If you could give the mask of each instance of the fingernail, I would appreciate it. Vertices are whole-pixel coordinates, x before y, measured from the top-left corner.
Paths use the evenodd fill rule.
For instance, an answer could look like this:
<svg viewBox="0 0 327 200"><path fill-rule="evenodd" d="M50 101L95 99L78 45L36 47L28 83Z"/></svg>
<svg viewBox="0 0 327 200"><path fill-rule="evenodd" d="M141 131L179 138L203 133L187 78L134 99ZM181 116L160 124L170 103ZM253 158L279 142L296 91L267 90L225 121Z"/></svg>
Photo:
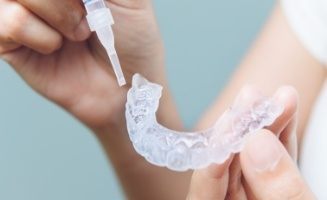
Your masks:
<svg viewBox="0 0 327 200"><path fill-rule="evenodd" d="M74 34L76 39L79 40L83 40L87 39L90 34L90 30L87 22L86 19L83 19L80 23L75 30Z"/></svg>
<svg viewBox="0 0 327 200"><path fill-rule="evenodd" d="M273 171L274 169L278 164L282 156L282 150L278 140L277 139L273 134L266 132L262 132L258 133L255 133L249 140L247 145L246 152L249 158L250 163L252 164L254 169L259 172L268 171Z"/></svg>

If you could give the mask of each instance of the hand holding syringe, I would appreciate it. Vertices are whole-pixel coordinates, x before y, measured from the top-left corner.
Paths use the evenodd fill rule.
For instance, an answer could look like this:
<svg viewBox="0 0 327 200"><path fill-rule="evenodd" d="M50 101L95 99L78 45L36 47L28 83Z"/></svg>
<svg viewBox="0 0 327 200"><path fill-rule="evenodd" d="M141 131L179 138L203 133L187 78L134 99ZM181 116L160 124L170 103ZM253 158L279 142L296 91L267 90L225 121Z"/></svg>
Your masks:
<svg viewBox="0 0 327 200"><path fill-rule="evenodd" d="M89 24L91 31L95 31L97 35L100 42L106 50L107 53L111 61L111 63L117 78L119 86L125 85L126 83L117 54L114 43L114 36L111 25L115 24L114 23L113 17L109 8L107 8L103 0L83 0L87 13L87 20Z"/></svg>

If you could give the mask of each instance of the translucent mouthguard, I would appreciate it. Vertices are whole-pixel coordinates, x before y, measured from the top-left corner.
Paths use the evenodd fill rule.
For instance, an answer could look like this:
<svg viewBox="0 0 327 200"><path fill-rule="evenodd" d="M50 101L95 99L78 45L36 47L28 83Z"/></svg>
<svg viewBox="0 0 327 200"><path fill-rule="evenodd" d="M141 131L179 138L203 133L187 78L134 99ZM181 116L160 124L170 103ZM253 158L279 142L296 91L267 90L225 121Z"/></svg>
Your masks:
<svg viewBox="0 0 327 200"><path fill-rule="evenodd" d="M231 154L240 152L248 136L256 131L272 124L282 113L284 109L282 105L279 105L272 99L265 97L253 89L247 87L242 90L232 106L219 118L213 127L203 131L193 132L180 132L168 129L158 123L156 117L156 113L162 93L162 86L152 83L148 81L137 73L133 78L132 87L128 93L126 108L126 118L128 131L130 138L137 153L144 157L147 161L155 165L165 167L175 171L182 171L198 169L206 167L213 163L219 164L223 163L229 158Z"/></svg>

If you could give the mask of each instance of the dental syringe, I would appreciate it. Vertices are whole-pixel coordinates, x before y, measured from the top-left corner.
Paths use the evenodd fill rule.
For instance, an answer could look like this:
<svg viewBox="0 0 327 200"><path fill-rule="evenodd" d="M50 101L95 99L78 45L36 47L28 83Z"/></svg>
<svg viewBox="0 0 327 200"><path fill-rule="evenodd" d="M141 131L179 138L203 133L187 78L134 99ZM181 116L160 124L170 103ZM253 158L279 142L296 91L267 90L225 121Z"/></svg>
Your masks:
<svg viewBox="0 0 327 200"><path fill-rule="evenodd" d="M86 17L91 31L95 31L97 35L100 42L106 50L107 53L111 61L112 66L117 78L119 86L125 85L126 83L117 54L114 43L114 35L111 27L114 23L114 20L110 10L105 4L104 0L83 0L87 13Z"/></svg>

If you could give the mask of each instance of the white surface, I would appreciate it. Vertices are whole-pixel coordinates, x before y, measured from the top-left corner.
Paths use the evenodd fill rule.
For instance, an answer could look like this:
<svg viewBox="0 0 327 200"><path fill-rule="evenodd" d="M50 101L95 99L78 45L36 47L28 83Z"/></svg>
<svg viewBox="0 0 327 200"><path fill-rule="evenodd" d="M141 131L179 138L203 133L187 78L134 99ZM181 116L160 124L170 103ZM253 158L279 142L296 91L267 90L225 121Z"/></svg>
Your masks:
<svg viewBox="0 0 327 200"><path fill-rule="evenodd" d="M285 13L289 21L291 26L296 33L298 37L302 42L303 44L312 54L314 56L323 63L327 64L327 0L283 0L282 3Z"/></svg>
<svg viewBox="0 0 327 200"><path fill-rule="evenodd" d="M311 120L308 127L304 141L301 157L301 170L305 178L308 182L311 188L316 195L318 199L327 199L327 193L326 189L327 181L327 112L327 80L319 97L313 111ZM327 0L284 0L282 3L286 16L288 19L291 26L303 44L310 52L314 56L323 63L327 64Z"/></svg>
<svg viewBox="0 0 327 200"><path fill-rule="evenodd" d="M327 125L327 80L325 86L322 91L320 98L319 98L313 113L310 124L306 133L306 137L304 139L304 144L302 149L301 160L301 170L316 196L320 199L327 199L327 193L326 189L327 181Z"/></svg>

